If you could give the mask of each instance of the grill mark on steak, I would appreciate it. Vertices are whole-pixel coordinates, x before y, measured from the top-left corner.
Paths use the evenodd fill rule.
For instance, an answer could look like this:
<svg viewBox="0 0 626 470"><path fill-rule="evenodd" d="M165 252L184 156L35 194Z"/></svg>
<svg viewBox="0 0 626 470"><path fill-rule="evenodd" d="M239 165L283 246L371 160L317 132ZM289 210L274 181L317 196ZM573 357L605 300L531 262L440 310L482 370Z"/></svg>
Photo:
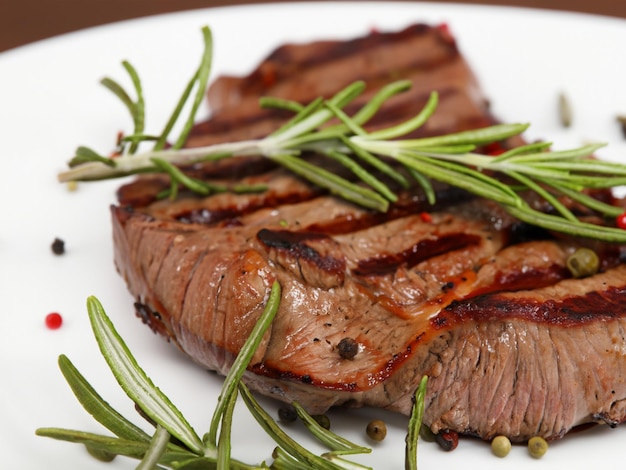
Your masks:
<svg viewBox="0 0 626 470"><path fill-rule="evenodd" d="M422 240L402 252L384 255L361 260L358 261L358 266L353 272L358 275L381 274L396 270L400 265L404 264L409 268L431 257L452 251L461 249L469 246L478 244L480 239L478 236L458 233L443 236L433 240Z"/></svg>
<svg viewBox="0 0 626 470"><path fill-rule="evenodd" d="M201 366L225 374L263 309L272 283L278 279L284 292L276 318L257 350L243 380L254 390L284 401L299 400L312 414L343 404L380 407L409 414L416 386L424 374L430 376L424 420L434 432L448 431L474 435L487 440L501 433L518 442L537 434L553 440L584 423L601 421L614 425L626 419L626 306L626 272L622 247L555 237L545 231L530 231L495 204L437 184L437 206L429 207L417 187L399 193L399 200L383 215L332 198L282 170L252 158L195 165L184 170L195 176L228 185L240 178L249 183L267 182L269 190L261 194L218 194L203 198L183 192L177 201L156 201L155 192L170 185L167 178L142 176L118 191L118 207L112 207L116 265L152 328L170 340ZM306 98L298 78L287 72L294 57L309 63L310 76L342 66L319 83L332 92L355 79L359 71L346 66L366 43L375 47L394 35L377 34L351 45L334 42L287 46L275 55L286 63L261 64L258 77L218 79L210 91L215 114L195 128L189 145L238 139L272 132L283 120L256 110L257 95L289 90L299 102ZM417 82L412 92L393 99L373 127L415 115L434 80L441 83L441 102L433 123L422 132L452 131L495 122L468 66L442 30L421 26L405 30L403 59L381 72L367 71L369 97L385 77L404 74ZM567 257L584 242L601 255L601 273L586 279L571 279L566 266ZM425 52L448 58L432 70L406 68ZM344 359L336 346L347 336L359 345L358 355ZM343 52L341 58L318 61L333 47ZM419 214L427 209L433 221L425 222ZM498 143L504 149L517 141ZM430 38L417 48L421 36ZM320 87L309 91L318 97Z"/></svg>
<svg viewBox="0 0 626 470"><path fill-rule="evenodd" d="M345 277L345 260L341 257L335 256L333 252L338 251L335 242L328 236L324 234L305 232L293 232L286 230L276 230L262 229L257 234L258 240L268 248L270 259L286 269L292 271L307 284L328 289L343 284ZM317 247L329 247L329 253L322 254L319 250L306 242L316 242Z"/></svg>
<svg viewBox="0 0 626 470"><path fill-rule="evenodd" d="M600 320L619 318L626 316L626 304L624 300L626 293L626 268L622 265L606 273L595 276L593 285L594 289L578 295L571 295L571 293L585 289L590 280L565 280L560 286L569 294L565 296L556 289L547 287L516 293L506 293L476 296L469 300L453 301L433 322L435 327L440 328L456 322L462 322L469 318L481 321L495 321L514 317L527 319L535 323L546 323L566 326L571 325L581 325ZM601 284L597 285L600 278ZM572 288L568 289L569 284Z"/></svg>

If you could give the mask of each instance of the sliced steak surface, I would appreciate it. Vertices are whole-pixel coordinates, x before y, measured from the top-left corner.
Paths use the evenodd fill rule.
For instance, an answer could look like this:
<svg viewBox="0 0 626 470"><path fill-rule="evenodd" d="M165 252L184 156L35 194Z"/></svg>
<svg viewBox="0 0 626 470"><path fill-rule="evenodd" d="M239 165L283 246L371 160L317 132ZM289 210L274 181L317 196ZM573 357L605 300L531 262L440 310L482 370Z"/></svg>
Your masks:
<svg viewBox="0 0 626 470"><path fill-rule="evenodd" d="M385 213L372 212L332 197L280 169L253 158L187 168L194 175L227 184L237 181L267 184L267 191L256 194L222 193L203 198L182 192L176 201L159 200L156 195L170 183L162 176L143 176L119 189L119 204L111 208L116 266L136 299L136 313L154 330L172 342L202 366L225 374L263 309L273 281L280 281L283 293L277 316L259 347L244 378L252 389L286 402L297 400L315 414L337 405L379 407L409 414L417 385L425 374L429 378L424 421L436 432L453 431L489 439L500 433L520 442L538 434L549 439L560 438L578 424L597 422L615 425L626 419L626 273L621 246L593 245L602 260L600 273L584 279L572 279L565 262L583 242L529 229L493 203L445 186L436 185L437 204L431 207L418 187L399 192L399 200ZM258 95L271 94L306 101L310 95L330 94L356 78L367 79L373 91L392 76L412 77L425 88L390 104L377 126L417 113L434 82L446 84L436 124L422 132L443 132L494 123L473 76L446 29L418 25L397 33L378 33L346 42L328 41L280 47L248 77L217 79L209 95L215 114L195 128L190 146L256 136L270 131L283 116L256 108ZM342 353L341 340L357 345L355 355Z"/></svg>

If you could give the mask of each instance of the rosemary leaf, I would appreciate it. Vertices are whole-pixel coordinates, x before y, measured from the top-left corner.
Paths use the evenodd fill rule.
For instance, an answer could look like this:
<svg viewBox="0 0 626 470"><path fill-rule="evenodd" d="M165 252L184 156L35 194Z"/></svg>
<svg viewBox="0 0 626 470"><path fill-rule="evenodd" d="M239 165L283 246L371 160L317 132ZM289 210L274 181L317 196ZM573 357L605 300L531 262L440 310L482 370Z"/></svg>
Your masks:
<svg viewBox="0 0 626 470"><path fill-rule="evenodd" d="M343 166L348 169L363 182L370 186L376 191L390 201L395 202L397 198L396 194L391 191L389 187L354 161L350 156L336 150L330 150L326 152L327 156L338 162Z"/></svg>
<svg viewBox="0 0 626 470"><path fill-rule="evenodd" d="M198 84L196 96L190 115L187 120L184 128L174 146L176 148L180 148L186 139L191 127L201 100L203 97L206 89L206 85L211 67L212 57L212 37L211 30L207 27L203 27L202 31L205 47L200 65L185 88L175 108L160 135L159 139L155 145L153 150L161 150L164 148L168 138L194 88Z"/></svg>
<svg viewBox="0 0 626 470"><path fill-rule="evenodd" d="M349 104L361 94L362 94L365 89L365 82L361 81L355 81L342 89L333 96L329 101L333 105L339 108L342 108Z"/></svg>
<svg viewBox="0 0 626 470"><path fill-rule="evenodd" d="M429 97L429 99L423 109L414 117L403 123L393 127L371 133L361 138L369 140L387 140L396 138L407 134L422 126L430 117L434 112L437 106L438 100L438 95L436 92L432 92Z"/></svg>
<svg viewBox="0 0 626 470"><path fill-rule="evenodd" d="M578 220L574 214L568 209L554 196L547 190L541 186L525 176L516 172L506 172L506 174L515 179L540 196L551 205L565 219L575 224Z"/></svg>
<svg viewBox="0 0 626 470"><path fill-rule="evenodd" d="M360 446L338 435L330 430L323 427L297 402L291 402L298 416L304 423L307 428L315 437L332 451L339 451L344 454L366 454L371 453L371 448Z"/></svg>
<svg viewBox="0 0 626 470"><path fill-rule="evenodd" d="M356 135L367 135L366 131L357 123L348 116L345 112L330 101L325 103L325 105L332 113L336 117L344 124L349 131Z"/></svg>
<svg viewBox="0 0 626 470"><path fill-rule="evenodd" d="M526 169L524 171L528 174L532 174L538 180L550 181L550 183L555 182L571 188L578 188L579 190L588 189L592 189L613 188L626 185L626 176L593 175L587 174L570 173L566 176L556 177L551 178L545 175L542 170L535 171ZM549 171L545 172L549 175Z"/></svg>
<svg viewBox="0 0 626 470"><path fill-rule="evenodd" d="M145 120L145 102L141 82L138 73L129 61L123 61L122 64L126 70L130 77L137 96L134 106L133 120L135 125L134 133L138 134L144 132Z"/></svg>
<svg viewBox="0 0 626 470"><path fill-rule="evenodd" d="M311 467L303 463L302 463L285 451L280 447L276 447L273 453L273 461L271 465L271 470L311 470Z"/></svg>
<svg viewBox="0 0 626 470"><path fill-rule="evenodd" d="M202 181L189 177L178 168L165 160L155 157L154 156L151 160L155 165L170 176L172 183L172 192L175 191L174 186L181 184L193 191L199 194L206 195L210 193L209 187Z"/></svg>
<svg viewBox="0 0 626 470"><path fill-rule="evenodd" d="M351 140L344 136L339 137L349 150L353 152L355 156L359 158L366 163L370 165L399 184L404 188L408 188L409 184L406 178L399 172L389 165L383 160L378 158L367 151L355 145Z"/></svg>
<svg viewBox="0 0 626 470"><path fill-rule="evenodd" d="M159 138L159 136L152 135L139 133L135 133L133 134L127 135L121 138L121 141L124 142L138 143L146 141L157 141Z"/></svg>
<svg viewBox="0 0 626 470"><path fill-rule="evenodd" d="M460 156L467 156L468 154L476 149L476 145L472 144L460 144L456 145L427 146L420 146L415 149L421 153L428 154L438 154L438 158L442 159L446 158L452 161L458 161Z"/></svg>
<svg viewBox="0 0 626 470"><path fill-rule="evenodd" d="M224 192L231 191L236 194L251 193L259 193L267 191L269 186L262 183L256 184L236 184L232 185L227 188L223 188L223 191L222 191L216 187L208 186L216 192Z"/></svg>
<svg viewBox="0 0 626 470"><path fill-rule="evenodd" d="M552 151L548 152L542 151L515 156L515 161L526 163L526 164L535 162L540 163L550 162L555 164L557 160L572 160L584 158L589 162L603 164L603 162L598 160L591 160L586 158L601 148L607 145L603 143L594 143L572 149L557 151ZM617 165L609 163L612 166L620 166L622 165ZM568 162L564 164L567 165L572 162Z"/></svg>
<svg viewBox="0 0 626 470"><path fill-rule="evenodd" d="M383 104L391 97L407 90L411 88L412 84L411 80L399 80L384 86L352 117L353 121L362 126L370 120L378 111Z"/></svg>
<svg viewBox="0 0 626 470"><path fill-rule="evenodd" d="M307 162L292 155L285 154L271 156L273 160L305 179L319 186L344 199L355 203L363 207L385 212L388 207L388 202L377 193L361 186L354 184L335 174Z"/></svg>
<svg viewBox="0 0 626 470"><path fill-rule="evenodd" d="M185 104L194 88L198 77L198 73L197 70L183 91L179 100L163 129L158 139L153 148L156 151L164 149L167 143L167 140L172 130L181 114Z"/></svg>
<svg viewBox="0 0 626 470"><path fill-rule="evenodd" d="M439 136L416 139L409 139L389 142L403 148L411 148L416 149L421 147L425 147L447 145L463 145L467 144L480 145L503 140L522 133L530 126L527 124L499 124L479 129L465 131Z"/></svg>
<svg viewBox="0 0 626 470"><path fill-rule="evenodd" d="M134 67L127 61L123 61L122 65L126 70L131 78L135 91L137 97L131 112L134 125L134 134L138 135L143 133L145 125L145 102L140 79ZM131 144L129 151L132 155L137 151L139 143L140 142L134 141Z"/></svg>
<svg viewBox="0 0 626 470"><path fill-rule="evenodd" d="M136 106L133 100L119 83L113 79L105 77L100 80L101 85L102 85L114 94L126 107L134 121L136 113Z"/></svg>
<svg viewBox="0 0 626 470"><path fill-rule="evenodd" d="M142 458L149 446L149 442L141 442L113 437L104 436L97 434L80 431L55 428L40 428L35 431L37 436L46 437L63 441L82 444L89 448L101 453L124 456L138 459Z"/></svg>
<svg viewBox="0 0 626 470"><path fill-rule="evenodd" d="M274 97L261 97L259 100L259 106L262 108L270 108L287 110L292 112L297 113L301 112L305 107L301 104L295 101Z"/></svg>
<svg viewBox="0 0 626 470"><path fill-rule="evenodd" d="M302 106L295 116L286 123L280 127L269 136L271 137L275 137L280 135L284 132L292 127L296 124L307 118L320 109L324 105L324 101L321 97L314 100L307 105L306 106Z"/></svg>
<svg viewBox="0 0 626 470"><path fill-rule="evenodd" d="M159 462L160 465L170 467L175 470L204 470L217 468L217 459L211 456L198 456L188 452L177 452L169 450L163 454ZM255 470L268 469L264 464L258 465L252 465L230 458L230 470Z"/></svg>
<svg viewBox="0 0 626 470"><path fill-rule="evenodd" d="M378 170L384 175L392 179L397 183L404 188L409 188L409 183L402 173L401 173L388 164L383 160L373 155L369 152L355 145L351 140L344 136L341 136L340 139L350 151L364 162Z"/></svg>
<svg viewBox="0 0 626 470"><path fill-rule="evenodd" d="M298 136L303 136L313 131L333 117L333 114L328 107L324 107L299 120L292 125L287 126L285 129L273 134L269 137L264 139L266 147L280 147L280 144ZM338 108L342 108L348 104L364 91L365 84L362 82L354 82L338 92L327 102Z"/></svg>
<svg viewBox="0 0 626 470"><path fill-rule="evenodd" d="M89 163L98 162L110 167L114 168L116 166L116 162L111 158L105 157L100 155L89 147L81 146L76 149L74 157L70 161L68 165L70 168L75 167L82 164Z"/></svg>
<svg viewBox="0 0 626 470"><path fill-rule="evenodd" d="M86 432L56 428L40 428L35 431L37 436L46 437L67 442L82 444L86 446L92 455L108 455L128 457L138 460L142 459L148 450L150 442L141 442L105 436ZM172 469L203 470L216 468L216 460L209 457L195 455L191 452L180 449L172 448L170 443L170 450L166 450L159 458L158 464ZM259 470L265 467L248 465L236 460L231 460L231 470Z"/></svg>
<svg viewBox="0 0 626 470"><path fill-rule="evenodd" d="M486 175L474 170L453 163L438 161L416 154L410 154L406 152L396 157L402 163L429 177L440 181L466 190L472 193L495 201L504 204L515 206L521 204L521 200L517 194L508 186Z"/></svg>
<svg viewBox="0 0 626 470"><path fill-rule="evenodd" d="M522 221L545 229L563 233L567 233L578 237L595 239L608 242L622 243L626 243L626 231L622 229L586 223L579 220L575 222L570 221L558 216L547 214L534 210L527 206L518 207L504 206L505 210Z"/></svg>
<svg viewBox="0 0 626 470"><path fill-rule="evenodd" d="M551 185L554 189L565 195L573 200L578 202L584 206L610 217L616 217L620 215L624 212L623 208L605 203L586 194L552 182Z"/></svg>
<svg viewBox="0 0 626 470"><path fill-rule="evenodd" d="M429 204L434 205L436 202L436 197L435 192L429 179L422 174L416 169L410 166L407 166L407 170L413 177L420 186L424 192L427 200Z"/></svg>
<svg viewBox="0 0 626 470"><path fill-rule="evenodd" d="M152 382L138 364L130 351L115 329L100 303L94 296L87 298L87 307L91 325L102 354L121 387L148 417L163 427L195 453L203 455L203 445L201 440L180 412L161 391Z"/></svg>
<svg viewBox="0 0 626 470"><path fill-rule="evenodd" d="M182 148L187 139L187 137L195 122L195 117L200 105L205 98L205 92L210 74L212 64L213 48L212 46L213 42L211 29L203 26L202 31L205 47L204 53L197 73L197 81L196 92L189 115L178 138L172 146L175 149Z"/></svg>
<svg viewBox="0 0 626 470"><path fill-rule="evenodd" d="M537 178L543 178L547 180L571 180L573 175L566 169L542 168L535 165L521 165L517 163L512 159L497 165L487 163L487 165L481 168L485 168L505 173L511 171Z"/></svg>
<svg viewBox="0 0 626 470"><path fill-rule="evenodd" d="M425 399L428 377L424 376L421 380L419 385L416 391L410 418L409 421L408 432L405 440L406 445L405 470L417 470L417 451L419 432L422 425L425 403Z"/></svg>
<svg viewBox="0 0 626 470"><path fill-rule="evenodd" d="M395 95L405 91L411 88L412 84L411 80L400 80L384 86L366 103L360 108L358 112L353 115L350 119L359 126L362 126L368 122L388 99ZM347 134L348 128L349 127L342 123L325 128L337 132L343 135Z"/></svg>
<svg viewBox="0 0 626 470"><path fill-rule="evenodd" d="M563 162L537 162L532 165L533 168L547 168L568 171L571 173L580 172L588 172L589 176L601 179L605 179L607 175L618 176L622 177L626 176L626 167L621 165L610 162L594 161L588 159L586 160L578 160Z"/></svg>
<svg viewBox="0 0 626 470"><path fill-rule="evenodd" d="M551 147L552 143L550 142L537 142L532 144L522 145L511 149L493 158L493 162L500 162L517 156L529 154L544 153Z"/></svg>
<svg viewBox="0 0 626 470"><path fill-rule="evenodd" d="M100 423L120 438L140 442L149 442L150 436L141 429L133 424L121 415L106 402L93 388L65 355L60 355L58 359L59 367L74 394L85 410L91 415Z"/></svg>
<svg viewBox="0 0 626 470"><path fill-rule="evenodd" d="M373 470L372 467L368 466L352 461L346 459L340 454L332 452L322 454L322 457L338 465L341 469L348 470Z"/></svg>
<svg viewBox="0 0 626 470"><path fill-rule="evenodd" d="M127 61L123 61L122 65L130 76L137 98L135 102L117 81L107 77L103 78L100 83L116 95L127 108L131 116L134 126L134 130L133 134L139 135L144 132L145 120L145 101L143 95L140 79L134 67ZM133 139L129 152L132 154L136 152L139 142Z"/></svg>

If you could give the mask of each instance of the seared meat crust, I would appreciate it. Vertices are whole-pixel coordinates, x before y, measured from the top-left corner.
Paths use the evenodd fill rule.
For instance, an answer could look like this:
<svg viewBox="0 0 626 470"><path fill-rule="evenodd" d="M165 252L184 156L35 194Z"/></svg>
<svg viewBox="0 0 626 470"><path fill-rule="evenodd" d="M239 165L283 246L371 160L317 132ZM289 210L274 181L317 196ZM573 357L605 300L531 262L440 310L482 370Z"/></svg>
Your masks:
<svg viewBox="0 0 626 470"><path fill-rule="evenodd" d="M111 207L116 265L137 300L136 311L146 323L204 367L225 374L264 307L272 282L279 280L284 295L274 323L261 344L244 379L255 390L283 401L297 400L315 414L337 405L374 406L409 414L412 396L423 374L429 376L425 421L435 432L449 430L489 439L501 433L519 442L538 434L549 439L559 438L575 426L590 422L619 423L626 419L626 266L622 265L621 247L599 244L595 246L602 259L602 272L586 279L571 279L565 260L582 242L526 228L496 205L447 187L437 186L437 206L429 206L417 187L401 193L399 201L385 214L370 212L329 196L285 172L255 158L221 162L187 169L195 176L225 182L267 183L269 190L259 194L219 194L204 198L183 193L177 201L158 200L155 195L170 183L163 177L143 177L119 189L119 205ZM390 78L412 77L417 85L409 95L393 101L372 126L385 125L417 113L429 91L439 86L443 101L434 120L419 132L434 134L495 123L475 80L446 29L418 25L397 33L379 33L344 43L332 41L280 47L248 77L218 79L209 93L213 116L195 128L190 146L262 136L284 120L282 113L257 110L258 95L270 94L301 101L332 93L357 78L366 79L372 92ZM341 356L337 345L346 337L358 342L358 353L350 360ZM328 80L313 80L323 72Z"/></svg>

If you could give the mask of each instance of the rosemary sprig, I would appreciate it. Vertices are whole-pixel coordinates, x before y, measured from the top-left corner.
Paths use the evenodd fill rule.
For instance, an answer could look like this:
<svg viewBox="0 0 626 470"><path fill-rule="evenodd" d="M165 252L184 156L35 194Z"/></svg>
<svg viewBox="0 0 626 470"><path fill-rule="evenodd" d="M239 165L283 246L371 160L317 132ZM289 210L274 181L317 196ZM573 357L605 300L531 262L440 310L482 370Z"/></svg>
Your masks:
<svg viewBox="0 0 626 470"><path fill-rule="evenodd" d="M95 391L65 356L60 357L59 364L66 379L81 404L93 417L118 437L112 437L55 428L41 428L36 431L37 435L84 444L87 448L106 455L121 455L142 460L139 468L156 468L156 461L161 465L175 464L170 468L179 468L180 461L195 462L202 468L215 468L218 462L218 446L200 438L179 411L138 365L134 357L114 327L99 301L91 296L86 303L93 331L102 354L120 386L155 426L155 432L152 437L118 413ZM237 381L245 369L263 335L269 326L277 310L281 287L276 283L270 293L268 303L258 321L252 334L243 347L225 382ZM230 436L227 431L220 443L222 468L253 469L262 468L256 465L250 465L231 459L229 450ZM223 407L218 407L216 413L228 429L232 420L232 410L225 412ZM223 402L233 401L232 385L228 385ZM172 444L170 435L178 440L181 444Z"/></svg>
<svg viewBox="0 0 626 470"><path fill-rule="evenodd" d="M255 155L267 157L305 179L337 196L369 209L385 212L398 196L377 176L376 172L391 178L403 189L409 185L406 176L389 163L396 162L423 188L430 204L436 202L430 179L465 189L478 196L496 201L512 214L525 222L572 235L622 243L626 242L626 231L609 226L591 225L580 220L559 202L559 197L569 197L608 218L621 214L621 209L599 202L583 193L585 189L610 188L626 184L626 165L586 158L598 149L598 145L584 146L578 149L556 152L548 152L549 143L533 144L508 151L497 157L474 153L478 146L507 139L526 131L527 124L506 124L422 139L401 139L406 135L423 125L436 109L438 98L435 92L416 116L398 125L368 133L363 126L389 98L408 89L411 82L399 81L382 88L373 98L352 116L347 115L344 108L363 92L365 85L361 82L353 83L327 100L319 98L306 105L276 98L262 98L260 106L273 106L293 111L295 116L265 139L226 143L199 148L182 148L206 89L211 66L213 44L210 29L205 27L203 31L205 47L201 62L159 137L144 135L144 102L138 75L128 62L123 63L131 77L138 97L135 102L114 80L106 79L102 82L119 97L130 111L135 125L134 133L122 140L131 145L117 158L107 158L88 148L80 146L68 170L59 174L59 181L108 179L147 172L166 172L172 177L172 188L166 193L174 199L181 185L201 195L212 193L204 182L188 177L177 167L214 159ZM308 151L324 155L351 171L356 183L309 162L305 156ZM182 133L166 151L164 145L194 88L196 92ZM555 214L546 214L533 209L520 194L520 190L533 191L555 208ZM139 142L156 140L153 150L135 154ZM518 181L519 185L514 188L502 183L499 174Z"/></svg>
<svg viewBox="0 0 626 470"><path fill-rule="evenodd" d="M209 431L200 439L194 430L178 409L150 379L139 365L110 320L99 301L94 296L87 299L87 307L92 328L101 352L119 385L154 427L153 435L149 434L116 411L93 388L65 355L59 356L59 367L75 395L85 410L115 436L109 436L80 431L55 428L40 428L35 431L37 435L81 444L85 446L94 457L109 461L119 455L139 460L137 468L142 470L172 468L256 470L261 468L280 469L319 469L338 470L355 469L366 470L372 468L347 459L349 455L371 453L371 448L358 445L322 427L297 403L292 404L308 431L330 450L320 455L313 453L290 437L262 407L243 383L241 378L265 333L269 328L278 309L281 292L280 286L276 281L268 295L265 308L240 351L224 381ZM231 458L231 434L233 423L233 413L239 393L251 413L278 446L273 453L274 461L270 464L248 464Z"/></svg>

